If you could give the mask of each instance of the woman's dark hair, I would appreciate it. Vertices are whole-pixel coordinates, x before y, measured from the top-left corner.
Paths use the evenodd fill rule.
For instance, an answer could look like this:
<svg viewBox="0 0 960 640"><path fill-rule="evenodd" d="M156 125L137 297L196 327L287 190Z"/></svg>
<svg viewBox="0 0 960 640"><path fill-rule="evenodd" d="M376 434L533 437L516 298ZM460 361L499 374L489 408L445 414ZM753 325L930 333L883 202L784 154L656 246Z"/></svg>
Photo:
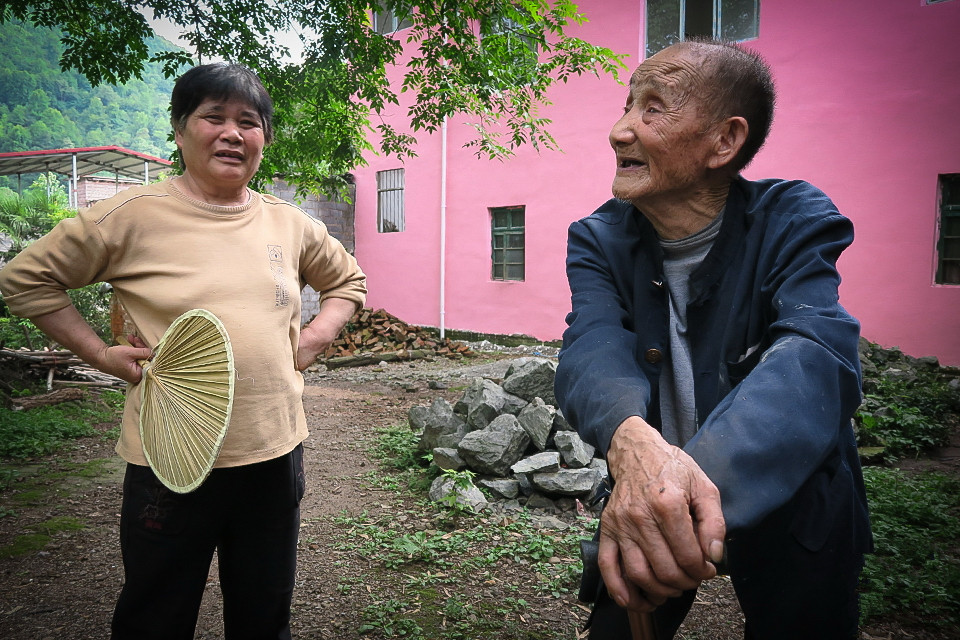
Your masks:
<svg viewBox="0 0 960 640"><path fill-rule="evenodd" d="M171 124L176 131L182 131L188 118L202 102L208 99L220 100L231 99L238 99L248 103L256 109L262 121L265 144L271 143L273 138L272 118L273 112L273 103L268 93L254 72L241 65L226 63L214 63L195 67L186 72L176 81L171 98Z"/></svg>

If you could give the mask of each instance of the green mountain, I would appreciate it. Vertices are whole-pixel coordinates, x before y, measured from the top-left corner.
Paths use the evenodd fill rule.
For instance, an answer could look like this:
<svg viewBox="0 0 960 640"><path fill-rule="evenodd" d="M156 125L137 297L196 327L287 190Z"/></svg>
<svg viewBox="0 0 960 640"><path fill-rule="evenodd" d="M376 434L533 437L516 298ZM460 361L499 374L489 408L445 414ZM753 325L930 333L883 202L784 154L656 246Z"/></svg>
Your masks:
<svg viewBox="0 0 960 640"><path fill-rule="evenodd" d="M163 78L159 65L148 66L144 71L142 80L134 79L121 86L103 85L94 88L79 72L60 70L59 60L63 47L59 40L59 31L12 21L0 25L0 152L9 152L65 148L116 145L163 158L169 158L176 146L168 138L170 131L168 105L174 79ZM172 50L175 46L160 38L154 38L149 44L151 50Z"/></svg>

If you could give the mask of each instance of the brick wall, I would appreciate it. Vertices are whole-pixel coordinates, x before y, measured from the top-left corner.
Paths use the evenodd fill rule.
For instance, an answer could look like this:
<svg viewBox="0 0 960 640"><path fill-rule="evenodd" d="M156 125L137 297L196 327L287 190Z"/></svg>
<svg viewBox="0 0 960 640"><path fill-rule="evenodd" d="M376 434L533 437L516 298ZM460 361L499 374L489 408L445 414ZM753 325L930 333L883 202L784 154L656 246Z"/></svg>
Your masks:
<svg viewBox="0 0 960 640"><path fill-rule="evenodd" d="M80 179L77 188L77 196L78 208L85 208L97 202L108 198L128 188L142 184L142 181L134 181L126 179L122 179L118 181L113 178L84 177Z"/></svg>
<svg viewBox="0 0 960 640"><path fill-rule="evenodd" d="M354 213L355 187L351 185L349 194L351 203L332 201L325 198L318 198L311 195L304 200L298 199L295 195L295 187L277 179L267 190L278 197L295 204L314 218L323 222L332 236L338 239L351 254L355 251L355 236ZM307 285L302 292L302 309L301 316L303 324L308 322L319 312L319 294Z"/></svg>

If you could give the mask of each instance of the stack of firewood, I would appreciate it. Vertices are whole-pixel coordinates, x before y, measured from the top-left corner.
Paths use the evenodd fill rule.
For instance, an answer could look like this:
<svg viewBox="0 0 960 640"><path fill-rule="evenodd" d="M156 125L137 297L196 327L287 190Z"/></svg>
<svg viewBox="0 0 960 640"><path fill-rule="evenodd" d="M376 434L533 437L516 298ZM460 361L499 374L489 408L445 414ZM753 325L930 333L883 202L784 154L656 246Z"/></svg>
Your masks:
<svg viewBox="0 0 960 640"><path fill-rule="evenodd" d="M82 387L86 386L97 387L122 388L126 385L122 380L101 372L84 363L70 351L64 350L51 351L47 350L39 351L22 349L16 350L0 348L0 363L8 363L31 372L38 378L46 378L48 390L57 387Z"/></svg>
<svg viewBox="0 0 960 640"><path fill-rule="evenodd" d="M339 337L323 355L326 366L348 366L347 362L365 364L370 361L407 359L435 355L454 357L473 355L468 346L446 338L442 339L420 327L409 325L385 311L362 308L350 320Z"/></svg>

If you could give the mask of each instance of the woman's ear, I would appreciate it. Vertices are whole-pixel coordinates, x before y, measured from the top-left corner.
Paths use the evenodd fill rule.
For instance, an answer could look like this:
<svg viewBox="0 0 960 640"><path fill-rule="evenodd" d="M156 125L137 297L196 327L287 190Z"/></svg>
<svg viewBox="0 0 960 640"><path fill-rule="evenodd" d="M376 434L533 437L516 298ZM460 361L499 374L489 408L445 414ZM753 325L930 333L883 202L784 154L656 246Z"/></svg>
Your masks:
<svg viewBox="0 0 960 640"><path fill-rule="evenodd" d="M708 164L711 169L719 169L729 165L738 155L745 143L749 129L749 126L745 118L737 116L728 118L716 126L715 133L715 152Z"/></svg>

